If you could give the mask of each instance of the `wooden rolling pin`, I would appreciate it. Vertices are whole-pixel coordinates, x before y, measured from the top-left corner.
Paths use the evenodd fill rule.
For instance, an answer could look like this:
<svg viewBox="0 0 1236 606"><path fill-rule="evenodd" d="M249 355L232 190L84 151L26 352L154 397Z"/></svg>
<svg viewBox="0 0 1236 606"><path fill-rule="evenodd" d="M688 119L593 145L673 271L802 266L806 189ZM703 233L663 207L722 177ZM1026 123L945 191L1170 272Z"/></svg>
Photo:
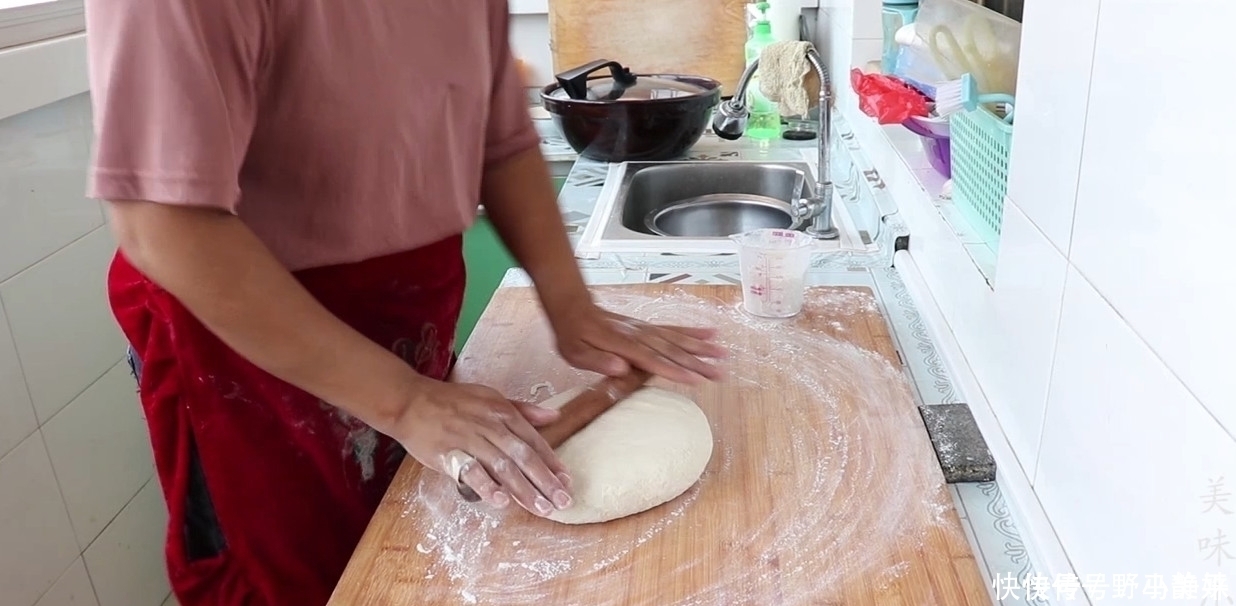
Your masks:
<svg viewBox="0 0 1236 606"><path fill-rule="evenodd" d="M556 449L581 430L617 403L625 399L644 386L652 375L640 369L634 369L629 373L621 377L607 377L573 398L559 409L560 417L549 425L541 427L539 431L550 447ZM479 501L480 497L469 487L460 483L458 489L461 496L469 502Z"/></svg>
<svg viewBox="0 0 1236 606"><path fill-rule="evenodd" d="M543 427L539 431L550 447L556 449L618 402L622 401L644 386L650 378L651 374L638 368L621 377L609 377L600 381L572 399L559 409L560 415L559 419Z"/></svg>

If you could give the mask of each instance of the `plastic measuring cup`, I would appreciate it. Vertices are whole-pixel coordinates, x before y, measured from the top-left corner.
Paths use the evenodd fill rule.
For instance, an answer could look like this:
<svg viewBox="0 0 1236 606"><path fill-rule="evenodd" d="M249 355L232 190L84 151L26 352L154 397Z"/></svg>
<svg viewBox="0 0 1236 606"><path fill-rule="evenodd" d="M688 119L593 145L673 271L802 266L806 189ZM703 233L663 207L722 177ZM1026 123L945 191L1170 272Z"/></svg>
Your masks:
<svg viewBox="0 0 1236 606"><path fill-rule="evenodd" d="M738 244L740 275L743 292L743 307L749 314L769 318L786 318L794 316L801 312L807 272L815 242L814 238L803 232L781 229L759 229L730 237Z"/></svg>

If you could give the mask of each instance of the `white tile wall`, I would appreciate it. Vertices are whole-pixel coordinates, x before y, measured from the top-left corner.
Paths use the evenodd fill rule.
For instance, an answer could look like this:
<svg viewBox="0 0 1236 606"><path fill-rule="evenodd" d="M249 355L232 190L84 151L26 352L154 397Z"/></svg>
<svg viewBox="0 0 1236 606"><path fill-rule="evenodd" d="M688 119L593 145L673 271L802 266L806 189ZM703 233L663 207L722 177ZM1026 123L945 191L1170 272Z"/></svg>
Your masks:
<svg viewBox="0 0 1236 606"><path fill-rule="evenodd" d="M1230 349L1236 326L1236 272L1229 266L1231 229L1236 223L1236 206L1229 178L1236 161L1236 117L1203 111L1181 89L1214 76L1210 68L1194 60L1198 57L1226 55L1226 24L1236 17L1236 5L1215 2L1207 12L1174 10L1175 3L1146 1L1104 3L1100 19L1071 260L1232 435L1236 432L1236 372L1232 372ZM1127 44L1129 32L1147 32L1155 44Z"/></svg>
<svg viewBox="0 0 1236 606"><path fill-rule="evenodd" d="M905 160L890 151L889 138L848 104L842 107L912 230L910 253L931 295L952 332L1017 457L1014 463L1026 471L1046 518L1030 541L1061 542L1079 574L1160 574L1193 573L1200 586L1207 569L1202 547L1222 529L1231 541L1226 552L1236 556L1236 516L1202 517L1202 497L1220 475L1236 494L1236 374L1230 369L1236 329L1236 278L1226 246L1236 213L1227 177L1236 162L1236 119L1206 108L1187 90L1214 77L1213 65L1198 58L1228 56L1227 26L1236 16L1236 6L1221 1L1196 2L1187 10L1169 0L1081 0L1071 3L1029 3L1023 27L1018 108L1003 236L993 288L988 288L966 258L963 245L905 175ZM862 43L857 5L851 23L833 25L822 37L846 36L851 50ZM1227 560L1228 580L1236 579L1235 561Z"/></svg>
<svg viewBox="0 0 1236 606"><path fill-rule="evenodd" d="M162 551L166 515L152 476L148 437L123 356L123 341L108 309L104 289L106 268L115 247L97 203L83 198L90 132L89 99L84 95L0 120L0 603L4 606L158 606L168 594Z"/></svg>
<svg viewBox="0 0 1236 606"><path fill-rule="evenodd" d="M549 43L548 17L543 14L529 14L511 16L509 33L512 51L518 59L523 60L532 69L532 77L542 85L553 82L554 70Z"/></svg>
<svg viewBox="0 0 1236 606"><path fill-rule="evenodd" d="M83 547L90 544L153 474L152 458L146 427L127 364L121 361L43 426L43 433L79 543Z"/></svg>
<svg viewBox="0 0 1236 606"><path fill-rule="evenodd" d="M1013 144L1011 153L1008 196L1020 205L1025 213L1064 255L1069 250L1080 165L1100 0L1072 0L1067 10L1068 18L1061 18L1063 11L1060 5L1044 2L1029 2L1025 9L1019 66L1019 83Z"/></svg>
<svg viewBox="0 0 1236 606"><path fill-rule="evenodd" d="M833 7L820 8L816 15L816 22L814 43L828 67L833 82L834 92L838 97L837 104L842 106L853 96L849 86L844 85L844 80L839 80L847 71L852 53L852 43L849 35L843 33L848 25L838 9Z"/></svg>
<svg viewBox="0 0 1236 606"><path fill-rule="evenodd" d="M1211 479L1226 478L1227 491L1236 493L1236 442L1218 426L1202 406L1076 269L1069 271L1045 434L1036 488L1046 508L1057 513L1054 524L1079 573L1112 573L1165 574L1190 573L1200 580L1205 573L1224 571L1236 579L1236 560L1221 569L1216 561L1207 562L1198 542L1222 530L1236 537L1236 515L1223 515L1217 510L1203 514ZM1228 500L1228 510L1236 511L1236 500Z"/></svg>
<svg viewBox="0 0 1236 606"><path fill-rule="evenodd" d="M879 0L854 0L851 8L846 10L851 13L852 27L850 33L853 40L853 47L850 65L841 73L837 75L848 83L850 67L866 68L870 62L879 62L882 56L883 45L882 4Z"/></svg>
<svg viewBox="0 0 1236 606"><path fill-rule="evenodd" d="M983 378L985 394L1002 422L1002 427L1027 474L1033 476L1043 421L1065 282L1067 262L1042 233L1014 203L1006 205L993 299L989 307L992 318L991 332L974 339L975 347L990 349L990 355L970 356L976 372ZM990 335L1001 335L997 340Z"/></svg>
<svg viewBox="0 0 1236 606"><path fill-rule="evenodd" d="M868 40L877 39L882 39L883 35L882 14L882 3L878 0L853 0L853 25L852 32L853 38L857 40L862 39Z"/></svg>

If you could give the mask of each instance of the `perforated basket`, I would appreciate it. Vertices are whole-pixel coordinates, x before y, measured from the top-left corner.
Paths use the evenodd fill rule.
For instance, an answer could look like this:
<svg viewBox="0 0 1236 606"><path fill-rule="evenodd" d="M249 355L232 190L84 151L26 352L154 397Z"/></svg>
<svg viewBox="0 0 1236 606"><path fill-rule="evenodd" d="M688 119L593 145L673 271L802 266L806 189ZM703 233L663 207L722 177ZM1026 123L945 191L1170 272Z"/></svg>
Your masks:
<svg viewBox="0 0 1236 606"><path fill-rule="evenodd" d="M950 155L953 184L953 201L957 208L992 249L997 249L1000 236L1004 201L1007 190L1009 155L1013 128L983 106L975 111L955 113L950 120L951 144Z"/></svg>

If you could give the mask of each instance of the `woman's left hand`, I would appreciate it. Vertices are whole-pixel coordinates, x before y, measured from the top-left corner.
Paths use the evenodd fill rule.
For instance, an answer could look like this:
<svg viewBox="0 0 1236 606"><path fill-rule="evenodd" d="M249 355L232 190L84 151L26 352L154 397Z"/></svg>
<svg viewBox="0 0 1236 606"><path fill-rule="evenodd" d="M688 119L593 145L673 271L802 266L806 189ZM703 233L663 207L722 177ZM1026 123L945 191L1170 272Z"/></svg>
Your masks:
<svg viewBox="0 0 1236 606"><path fill-rule="evenodd" d="M654 325L603 310L591 303L549 317L556 334L559 353L576 368L613 376L625 375L633 366L675 382L693 384L721 378L724 373L714 360L726 357L726 349L713 341L716 331L711 329Z"/></svg>

